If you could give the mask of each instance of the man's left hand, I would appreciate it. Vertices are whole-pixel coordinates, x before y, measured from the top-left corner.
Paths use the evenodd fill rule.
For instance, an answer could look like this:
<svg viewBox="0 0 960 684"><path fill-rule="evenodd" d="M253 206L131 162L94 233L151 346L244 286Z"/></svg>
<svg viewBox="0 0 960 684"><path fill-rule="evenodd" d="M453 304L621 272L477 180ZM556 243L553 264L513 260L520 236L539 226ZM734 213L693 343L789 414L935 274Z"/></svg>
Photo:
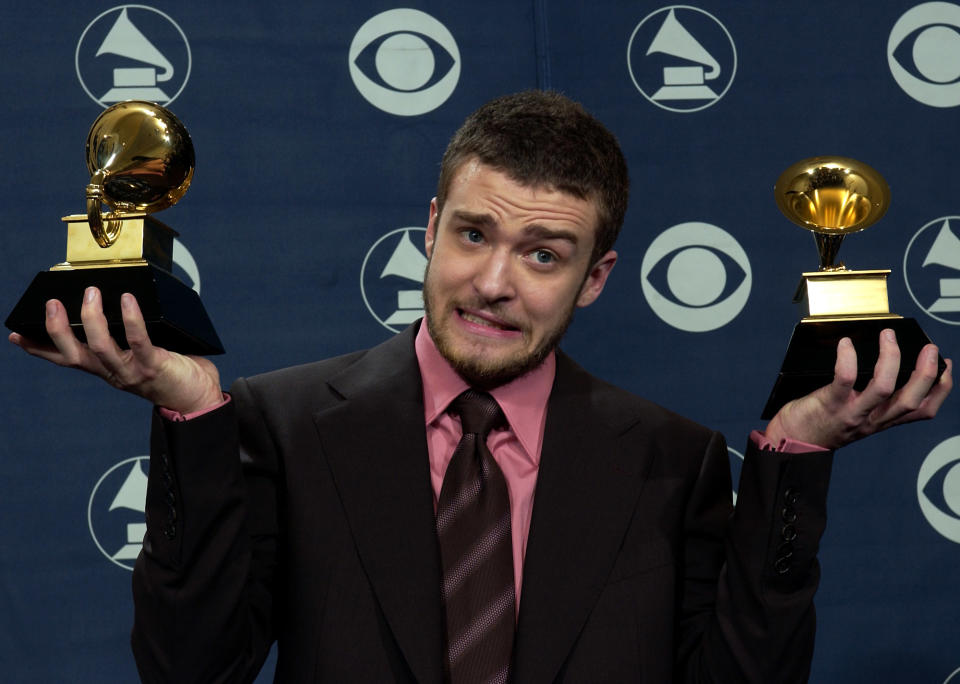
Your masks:
<svg viewBox="0 0 960 684"><path fill-rule="evenodd" d="M900 364L900 352L893 330L886 329L880 333L880 352L871 382L860 392L853 387L857 377L857 356L852 342L846 337L838 345L834 379L832 383L806 396L786 404L768 424L765 434L776 445L785 437L831 449L835 449L872 434L903 423L934 418L952 388L952 362L947 358L946 368L938 380L938 348L932 344L926 345L919 354L915 368L906 384L897 391L895 386Z"/></svg>

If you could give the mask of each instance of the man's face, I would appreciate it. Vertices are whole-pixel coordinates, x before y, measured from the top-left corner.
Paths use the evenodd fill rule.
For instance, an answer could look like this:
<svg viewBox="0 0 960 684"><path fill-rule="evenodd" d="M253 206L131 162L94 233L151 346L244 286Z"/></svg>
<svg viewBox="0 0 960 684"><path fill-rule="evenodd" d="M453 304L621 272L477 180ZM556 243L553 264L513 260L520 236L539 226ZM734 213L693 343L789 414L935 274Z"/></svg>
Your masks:
<svg viewBox="0 0 960 684"><path fill-rule="evenodd" d="M436 200L431 203L425 250L429 259L423 290L429 331L440 352L467 381L476 386L491 388L506 382L536 367L556 345L569 323L575 307L590 305L599 295L617 256L612 250L591 264L591 255L598 218L595 203L546 187L524 187L501 172L473 160L464 164L453 178L442 213L438 219Z"/></svg>

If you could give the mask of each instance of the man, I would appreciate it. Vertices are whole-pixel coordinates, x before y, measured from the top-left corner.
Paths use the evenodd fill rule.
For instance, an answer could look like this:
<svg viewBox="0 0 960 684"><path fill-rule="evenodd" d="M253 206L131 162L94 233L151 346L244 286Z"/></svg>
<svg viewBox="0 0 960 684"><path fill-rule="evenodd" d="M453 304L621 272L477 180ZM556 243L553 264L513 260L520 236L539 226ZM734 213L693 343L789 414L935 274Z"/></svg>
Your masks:
<svg viewBox="0 0 960 684"><path fill-rule="evenodd" d="M627 168L614 137L577 105L557 94L529 92L492 101L470 116L447 147L426 233L425 321L373 349L236 382L225 399L214 364L151 346L134 297L123 295L122 310L130 351L121 351L108 335L97 290L88 291L81 311L88 344L76 340L58 301L47 303L47 328L56 347L44 348L13 334L11 340L29 352L97 375L156 404L147 505L148 530L133 579L136 610L133 645L142 679L152 682L248 681L256 675L274 638L279 642L277 681L742 682L806 681L813 645L817 547L823 528L832 449L897 423L933 417L951 389L951 364L937 381L935 346L924 348L908 385L892 391L900 360L896 341L885 332L873 382L855 393L856 354L848 340L839 345L834 383L786 406L748 446L735 514L731 511L728 456L721 436L587 374L555 347L577 308L591 304L601 293L618 256L612 249L626 209ZM467 509L494 521L473 535L454 534ZM483 404L488 427L474 429L463 396ZM454 482L462 469L479 469L476 481Z"/></svg>

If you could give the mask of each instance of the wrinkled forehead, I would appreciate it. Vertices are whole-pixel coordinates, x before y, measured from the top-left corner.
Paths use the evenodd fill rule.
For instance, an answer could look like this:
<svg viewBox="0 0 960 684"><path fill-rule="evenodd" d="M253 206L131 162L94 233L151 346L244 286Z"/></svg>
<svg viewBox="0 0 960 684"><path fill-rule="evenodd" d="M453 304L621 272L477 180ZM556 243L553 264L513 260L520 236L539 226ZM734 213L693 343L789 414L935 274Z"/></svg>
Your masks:
<svg viewBox="0 0 960 684"><path fill-rule="evenodd" d="M603 215L603 208L598 191L585 192L580 188L544 180L527 178L518 173L514 170L500 165L486 163L478 157L474 156L466 159L459 163L451 175L449 183L445 190L448 199L456 186L462 186L473 181L485 171L492 171L505 176L511 181L526 190L544 194L557 193L576 200L581 200L591 203L594 215L598 218Z"/></svg>
<svg viewBox="0 0 960 684"><path fill-rule="evenodd" d="M548 211L554 207L559 214L575 214L579 223L595 230L598 221L599 209L598 203L593 197L586 197L575 189L564 188L548 182L540 182L518 178L507 170L483 163L478 159L471 159L460 166L453 175L447 194L447 202L456 197L457 205L468 205L489 195L499 195L509 203L516 202L518 207L526 205Z"/></svg>

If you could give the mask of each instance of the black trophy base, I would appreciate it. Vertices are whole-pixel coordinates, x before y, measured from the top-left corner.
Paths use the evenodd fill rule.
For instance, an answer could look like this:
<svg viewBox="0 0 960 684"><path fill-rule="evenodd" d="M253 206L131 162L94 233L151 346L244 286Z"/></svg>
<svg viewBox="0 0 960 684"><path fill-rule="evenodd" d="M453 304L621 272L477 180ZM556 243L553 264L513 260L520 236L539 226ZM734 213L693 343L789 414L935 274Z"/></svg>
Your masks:
<svg viewBox="0 0 960 684"><path fill-rule="evenodd" d="M896 387L902 387L909 379L920 351L930 341L914 318L886 318L820 322L801 322L795 327L781 369L762 414L761 419L771 419L783 405L831 383L833 379L837 345L842 337L850 337L856 350L858 375L854 387L857 391L864 389L873 376L875 365L879 355L879 333L887 327L894 330L901 353L901 361ZM938 376L947 366L940 355Z"/></svg>
<svg viewBox="0 0 960 684"><path fill-rule="evenodd" d="M101 291L104 310L110 333L122 348L128 348L123 326L120 304L121 293L130 293L135 296L144 316L149 336L154 345L184 354L203 355L223 354L224 349L197 293L183 282L156 266L146 265L110 267L40 272L35 278L5 322L7 328L37 342L51 342L45 328L45 301L58 298L65 306L71 326L79 339L85 341L80 315L83 293L88 286L97 286Z"/></svg>

